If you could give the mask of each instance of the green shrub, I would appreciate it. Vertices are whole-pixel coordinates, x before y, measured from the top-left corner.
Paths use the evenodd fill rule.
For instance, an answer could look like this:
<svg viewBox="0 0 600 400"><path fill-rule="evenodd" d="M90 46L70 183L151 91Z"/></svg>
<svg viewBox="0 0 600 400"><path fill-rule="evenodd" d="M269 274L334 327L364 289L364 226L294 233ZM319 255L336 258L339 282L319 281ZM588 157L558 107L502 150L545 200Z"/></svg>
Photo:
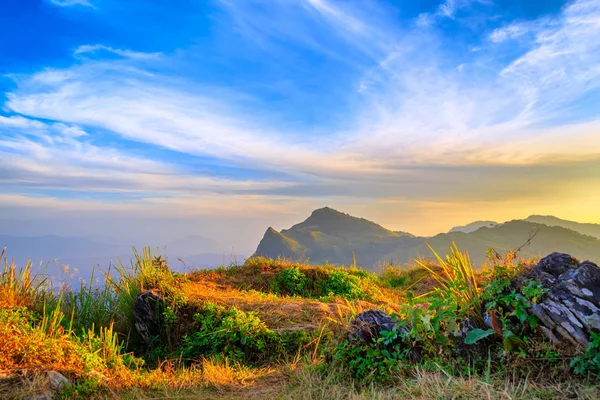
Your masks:
<svg viewBox="0 0 600 400"><path fill-rule="evenodd" d="M382 331L381 336L376 342L368 344L356 339L352 340L343 340L334 348L332 356L332 362L343 367L347 371L351 378L356 379L362 384L381 383L388 383L397 375L405 371L409 366L409 359L412 346L407 337L401 337L396 329L392 331Z"/></svg>
<svg viewBox="0 0 600 400"><path fill-rule="evenodd" d="M360 278L356 276L350 275L347 271L340 269L328 271L326 276L322 282L321 281L318 288L320 296L331 296L331 295L344 297L350 300L357 299L364 299L365 294L360 284Z"/></svg>
<svg viewBox="0 0 600 400"><path fill-rule="evenodd" d="M247 313L234 307L228 309L208 302L203 307L201 311L195 314L193 318L196 326L194 332L184 336L182 356L188 360L212 355L223 354L230 359L241 362L248 361L256 361L264 357L265 349L268 345L272 345L277 342L277 334L269 329L254 313Z"/></svg>
<svg viewBox="0 0 600 400"><path fill-rule="evenodd" d="M247 313L235 307L228 308L210 303L206 303L201 310L194 315L194 327L192 332L187 334L183 337L181 356L188 362L211 356L222 355L230 360L242 363L257 363L276 360L296 354L300 348L304 347L313 339L307 331L285 331L281 333L270 330L254 312Z"/></svg>
<svg viewBox="0 0 600 400"><path fill-rule="evenodd" d="M272 289L275 294L297 296L306 296L306 288L308 284L308 280L305 274L297 267L293 267L282 270L278 273L272 285Z"/></svg>
<svg viewBox="0 0 600 400"><path fill-rule="evenodd" d="M583 375L590 374L595 375L597 379L600 379L600 335L591 331L591 342L586 349L585 353L575 358L571 361L570 365L576 375Z"/></svg>

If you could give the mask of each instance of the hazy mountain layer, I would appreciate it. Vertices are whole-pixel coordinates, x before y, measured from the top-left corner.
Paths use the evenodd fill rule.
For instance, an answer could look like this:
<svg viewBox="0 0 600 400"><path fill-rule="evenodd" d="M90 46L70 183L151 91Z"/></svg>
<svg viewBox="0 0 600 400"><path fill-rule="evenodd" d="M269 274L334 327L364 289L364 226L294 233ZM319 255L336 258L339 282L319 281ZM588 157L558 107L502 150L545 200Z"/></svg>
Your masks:
<svg viewBox="0 0 600 400"><path fill-rule="evenodd" d="M538 223L550 226L558 226L569 229L573 230L580 233L592 236L596 238L600 239L600 224L588 223L580 223L561 219L553 216L532 215L525 219L526 221Z"/></svg>
<svg viewBox="0 0 600 400"><path fill-rule="evenodd" d="M491 221L476 221L466 225L453 227L448 233L459 232L470 233L475 231L483 227L493 227L499 224L497 223L499 222Z"/></svg>
<svg viewBox="0 0 600 400"><path fill-rule="evenodd" d="M198 235L189 236L163 244L134 243L130 244L120 242L107 237L66 237L51 235L32 237L4 235L0 235L0 250L6 245L6 255L10 258L14 258L17 264L22 265L30 259L35 265L47 266L45 272L50 275L61 276L63 265L68 265L72 273L75 268L79 271L76 278L88 279L96 265L106 270L111 263L116 264L120 260L128 266L132 255L132 247L136 247L140 252L144 246L150 245L169 258L171 267L177 269L184 269L184 264L188 267L211 267L221 264L228 264L236 259L241 262L248 254L232 254L232 250L228 250L222 245L210 239Z"/></svg>

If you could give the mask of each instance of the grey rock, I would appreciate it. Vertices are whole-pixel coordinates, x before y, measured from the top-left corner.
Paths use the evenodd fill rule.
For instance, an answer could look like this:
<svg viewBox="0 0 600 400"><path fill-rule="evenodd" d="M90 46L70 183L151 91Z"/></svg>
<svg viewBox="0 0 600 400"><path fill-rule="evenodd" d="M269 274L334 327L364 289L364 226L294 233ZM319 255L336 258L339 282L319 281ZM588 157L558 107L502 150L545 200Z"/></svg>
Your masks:
<svg viewBox="0 0 600 400"><path fill-rule="evenodd" d="M134 303L133 312L136 330L147 345L152 345L152 337L160 333L160 331L162 324L162 313L164 309L164 302L160 295L151 291L145 291L138 294Z"/></svg>
<svg viewBox="0 0 600 400"><path fill-rule="evenodd" d="M390 316L382 311L380 310L372 309L359 314L351 321L349 339L358 339L367 342L371 342L380 337L381 330L392 331L398 322Z"/></svg>
<svg viewBox="0 0 600 400"><path fill-rule="evenodd" d="M600 268L594 263L587 261L580 263L569 254L553 253L541 259L539 263L534 267L531 276L543 285L548 292L545 298L538 304L532 304L529 311L539 319L542 331L553 343L561 345L569 345L582 348L590 344L590 332L600 332Z"/></svg>
<svg viewBox="0 0 600 400"><path fill-rule="evenodd" d="M570 255L568 254L554 252L547 256L541 259L534 269L545 272L555 277L579 266L579 261Z"/></svg>
<svg viewBox="0 0 600 400"><path fill-rule="evenodd" d="M575 269L572 269L567 271L558 277L557 287L577 297L591 301L594 305L599 306L598 302L600 301L600 268L595 264L589 261L585 261Z"/></svg>
<svg viewBox="0 0 600 400"><path fill-rule="evenodd" d="M55 390L60 390L66 387L70 387L71 386L71 382L64 376L58 372L56 371L47 371L46 374L48 378L51 387Z"/></svg>

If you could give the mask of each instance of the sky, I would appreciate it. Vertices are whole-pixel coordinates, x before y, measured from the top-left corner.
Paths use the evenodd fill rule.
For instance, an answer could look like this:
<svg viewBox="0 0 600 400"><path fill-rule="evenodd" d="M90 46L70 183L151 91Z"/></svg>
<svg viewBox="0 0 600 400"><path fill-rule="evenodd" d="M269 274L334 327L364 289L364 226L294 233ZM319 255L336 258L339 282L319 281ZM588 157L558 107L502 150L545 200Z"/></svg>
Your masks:
<svg viewBox="0 0 600 400"><path fill-rule="evenodd" d="M254 249L268 225L280 230L306 218L313 209L326 206L376 221L388 228L426 236L478 219L503 221L535 214L550 214L580 222L600 221L600 0L359 0L0 0L0 234L106 235L143 240L161 240L193 234L216 238L227 246Z"/></svg>

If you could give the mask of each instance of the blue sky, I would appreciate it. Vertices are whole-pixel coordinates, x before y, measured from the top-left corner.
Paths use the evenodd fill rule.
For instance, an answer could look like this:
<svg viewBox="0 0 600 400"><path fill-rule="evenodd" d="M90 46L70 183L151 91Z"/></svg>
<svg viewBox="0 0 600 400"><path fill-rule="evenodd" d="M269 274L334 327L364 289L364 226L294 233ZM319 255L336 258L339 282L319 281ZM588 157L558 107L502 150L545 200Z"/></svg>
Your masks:
<svg viewBox="0 0 600 400"><path fill-rule="evenodd" d="M512 219L532 213L550 213L577 220L600 222L597 204L600 179L600 1L447 0L399 1L369 0L130 0L1 0L0 13L0 216L16 227L20 220L57 218L70 228L89 218L108 220L149 217L191 222L184 230L192 232L199 222L207 231L227 223L252 239L269 224L281 228L306 216L314 208L327 205L369 218L389 227L427 235L475 219Z"/></svg>

